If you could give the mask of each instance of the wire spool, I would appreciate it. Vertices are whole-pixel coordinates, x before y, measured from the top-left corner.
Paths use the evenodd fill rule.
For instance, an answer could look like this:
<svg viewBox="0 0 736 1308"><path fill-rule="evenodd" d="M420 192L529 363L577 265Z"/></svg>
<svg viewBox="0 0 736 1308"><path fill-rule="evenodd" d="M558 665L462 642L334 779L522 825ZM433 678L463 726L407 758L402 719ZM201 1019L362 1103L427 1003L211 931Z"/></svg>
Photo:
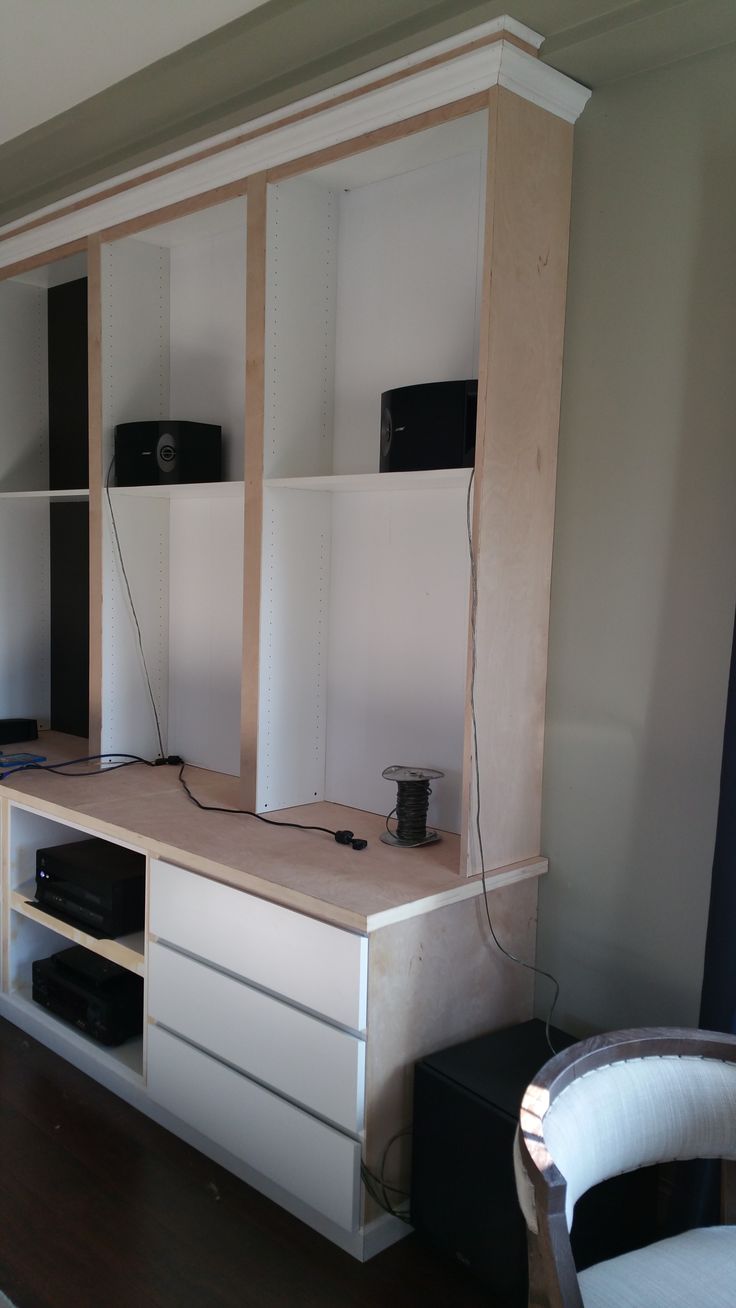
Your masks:
<svg viewBox="0 0 736 1308"><path fill-rule="evenodd" d="M406 848L417 847L438 841L440 837L437 831L427 829L426 822L429 800L431 793L430 781L444 777L444 772L433 769L393 764L382 772L382 778L397 782L397 801L395 807L386 819L386 831L379 837L383 843ZM395 832L389 828L388 823L395 814L397 821Z"/></svg>

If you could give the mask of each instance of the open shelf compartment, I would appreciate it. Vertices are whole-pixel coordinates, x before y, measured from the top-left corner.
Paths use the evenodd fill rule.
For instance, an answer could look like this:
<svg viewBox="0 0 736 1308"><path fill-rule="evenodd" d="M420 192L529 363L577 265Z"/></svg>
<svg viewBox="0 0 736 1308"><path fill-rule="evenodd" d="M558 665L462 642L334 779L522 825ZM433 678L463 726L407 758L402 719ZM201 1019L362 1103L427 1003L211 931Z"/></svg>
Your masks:
<svg viewBox="0 0 736 1308"><path fill-rule="evenodd" d="M240 695L242 664L243 516L246 201L241 197L102 245L102 294L103 470L110 478L109 500L103 495L102 600L102 749L132 752L151 759L160 753L177 754L196 765L237 775L240 767ZM223 436L223 482L116 488L112 464L115 428L121 423L167 419L203 422L221 425ZM151 701L155 703L161 735L160 743Z"/></svg>

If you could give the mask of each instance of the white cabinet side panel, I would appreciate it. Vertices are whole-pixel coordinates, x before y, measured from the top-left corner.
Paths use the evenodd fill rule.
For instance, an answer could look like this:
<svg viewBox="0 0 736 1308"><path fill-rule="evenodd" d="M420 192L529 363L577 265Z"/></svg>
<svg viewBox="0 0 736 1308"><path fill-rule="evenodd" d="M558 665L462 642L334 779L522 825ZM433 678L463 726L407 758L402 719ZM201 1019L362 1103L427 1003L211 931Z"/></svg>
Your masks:
<svg viewBox="0 0 736 1308"><path fill-rule="evenodd" d="M102 280L103 470L106 474L113 450L113 432L116 424L133 421L156 420L169 416L169 251L142 241L127 239L102 246Z"/></svg>
<svg viewBox="0 0 736 1308"><path fill-rule="evenodd" d="M360 1144L154 1025L149 1029L148 1088L153 1098L173 1112L176 1116L348 1231L357 1227Z"/></svg>
<svg viewBox="0 0 736 1308"><path fill-rule="evenodd" d="M243 201L243 227L175 245L171 251L171 365L170 418L218 424L223 428L223 480L243 480L244 452L245 352L245 209Z"/></svg>
<svg viewBox="0 0 736 1308"><path fill-rule="evenodd" d="M240 762L240 707L242 648L243 543L243 508L242 499L172 499L170 508L169 599L169 641L170 663L169 698L169 750L204 768L238 775Z"/></svg>
<svg viewBox="0 0 736 1308"><path fill-rule="evenodd" d="M113 535L107 503L103 503L104 532L103 537L102 751L131 752L150 759L159 755L159 745L138 636ZM111 492L122 556L142 637L143 648L166 751L168 687L168 644L169 501L165 499L118 494Z"/></svg>
<svg viewBox="0 0 736 1308"><path fill-rule="evenodd" d="M151 879L150 929L155 936L278 995L355 1031L365 1028L368 938L330 925L166 863L153 860Z"/></svg>
<svg viewBox="0 0 736 1308"><path fill-rule="evenodd" d="M47 291L34 286L8 281L0 283L0 491L40 490L48 487Z"/></svg>
<svg viewBox="0 0 736 1308"><path fill-rule="evenodd" d="M481 282L482 162L480 152L471 152L348 192L340 197L334 427L334 472L339 473L373 472L379 468L380 396L386 389L415 384L478 376L477 290Z"/></svg>
<svg viewBox="0 0 736 1308"><path fill-rule="evenodd" d="M328 621L330 553L330 494L267 488L264 493L261 605L258 780L256 805L259 812L293 806L324 798L326 704L325 687Z"/></svg>
<svg viewBox="0 0 736 1308"><path fill-rule="evenodd" d="M49 509L47 502L3 500L0 507L0 716L26 716L48 721L50 709L50 549Z"/></svg>
<svg viewBox="0 0 736 1308"><path fill-rule="evenodd" d="M331 623L329 646L326 799L375 812L389 812L395 805L396 787L380 775L391 764L426 766L443 770L445 777L433 784L428 823L450 831L459 832L466 669L469 578L465 491L449 490L334 495L332 550L331 612L344 617Z"/></svg>
<svg viewBox="0 0 736 1308"><path fill-rule="evenodd" d="M149 950L149 1012L154 1020L305 1107L353 1133L362 1130L365 1042L280 1000L163 945L152 943Z"/></svg>
<svg viewBox="0 0 736 1308"><path fill-rule="evenodd" d="M268 250L266 323L264 445L264 469L266 477L316 475L332 472L332 443L335 335L335 283L337 206L333 194L306 177L269 187L267 228Z"/></svg>

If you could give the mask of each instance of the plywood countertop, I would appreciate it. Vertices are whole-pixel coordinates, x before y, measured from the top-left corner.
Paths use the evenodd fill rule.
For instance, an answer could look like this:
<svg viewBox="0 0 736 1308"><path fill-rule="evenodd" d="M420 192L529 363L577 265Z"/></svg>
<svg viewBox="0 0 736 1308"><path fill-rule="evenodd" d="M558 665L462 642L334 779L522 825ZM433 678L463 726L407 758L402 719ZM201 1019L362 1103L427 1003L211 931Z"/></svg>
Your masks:
<svg viewBox="0 0 736 1308"><path fill-rule="evenodd" d="M92 776L73 777L39 771L16 773L0 783L0 796L103 836L130 844L151 855L343 927L365 932L483 893L481 879L459 877L459 836L446 833L437 844L411 850L387 847L379 840L386 823L383 816L322 802L267 815L276 819L350 830L369 842L362 852L338 845L329 834L269 825L246 815L203 812L192 803L179 782L179 767L135 765ZM185 775L192 792L204 803L237 808L239 784L235 777L188 767ZM45 732L40 740L11 747L45 754L51 762L85 755L86 741ZM485 876L489 891L543 874L547 860L537 858L494 870Z"/></svg>

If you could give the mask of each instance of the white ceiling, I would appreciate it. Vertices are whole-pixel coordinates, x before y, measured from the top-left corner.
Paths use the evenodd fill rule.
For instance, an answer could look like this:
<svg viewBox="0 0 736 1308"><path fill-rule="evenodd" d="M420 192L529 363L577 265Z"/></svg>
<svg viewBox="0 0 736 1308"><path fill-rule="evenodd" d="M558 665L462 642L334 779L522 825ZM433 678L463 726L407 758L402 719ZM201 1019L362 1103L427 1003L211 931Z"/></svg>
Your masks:
<svg viewBox="0 0 736 1308"><path fill-rule="evenodd" d="M258 7L267 0L0 0L0 143L5 142L73 106L157 60Z"/></svg>

